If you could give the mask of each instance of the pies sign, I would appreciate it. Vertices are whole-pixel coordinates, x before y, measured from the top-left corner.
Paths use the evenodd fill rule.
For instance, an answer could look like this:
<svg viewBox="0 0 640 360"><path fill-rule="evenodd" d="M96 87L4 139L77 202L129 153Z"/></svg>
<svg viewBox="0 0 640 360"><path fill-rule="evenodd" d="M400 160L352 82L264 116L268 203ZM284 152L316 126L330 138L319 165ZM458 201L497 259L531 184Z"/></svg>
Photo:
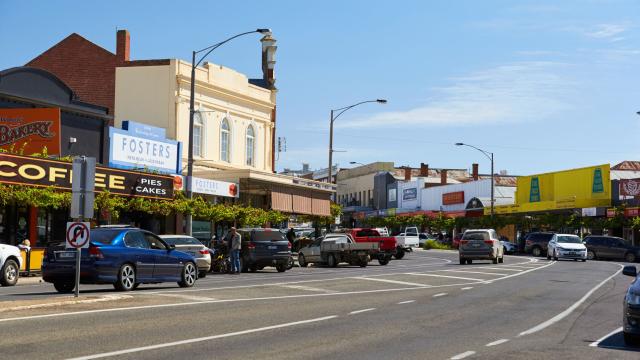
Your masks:
<svg viewBox="0 0 640 360"><path fill-rule="evenodd" d="M640 179L625 179L620 181L619 185L620 187L620 196L627 196L636 197L640 196Z"/></svg>

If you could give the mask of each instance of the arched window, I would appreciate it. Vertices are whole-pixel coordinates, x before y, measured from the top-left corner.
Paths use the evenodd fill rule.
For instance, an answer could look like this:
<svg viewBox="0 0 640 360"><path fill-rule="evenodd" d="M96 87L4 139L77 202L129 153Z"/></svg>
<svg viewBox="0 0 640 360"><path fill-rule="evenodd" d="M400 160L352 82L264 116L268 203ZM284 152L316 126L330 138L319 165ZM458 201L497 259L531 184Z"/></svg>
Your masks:
<svg viewBox="0 0 640 360"><path fill-rule="evenodd" d="M220 144L221 148L220 149L220 157L222 161L230 162L230 147L231 131L228 119L224 118L221 125Z"/></svg>
<svg viewBox="0 0 640 360"><path fill-rule="evenodd" d="M193 152L194 156L202 157L203 155L202 148L203 150L203 130L204 128L202 118L200 112L195 112L193 116L194 116L193 139Z"/></svg>
<svg viewBox="0 0 640 360"><path fill-rule="evenodd" d="M246 136L246 165L250 166L254 166L255 141L255 135L253 126L249 125L247 129Z"/></svg>

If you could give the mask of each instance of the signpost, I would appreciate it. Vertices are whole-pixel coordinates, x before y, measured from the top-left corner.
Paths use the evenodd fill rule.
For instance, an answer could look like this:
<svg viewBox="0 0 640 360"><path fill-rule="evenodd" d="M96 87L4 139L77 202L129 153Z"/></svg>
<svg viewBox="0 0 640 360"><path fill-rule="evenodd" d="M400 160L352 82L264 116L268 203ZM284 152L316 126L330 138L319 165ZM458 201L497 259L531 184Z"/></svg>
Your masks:
<svg viewBox="0 0 640 360"><path fill-rule="evenodd" d="M94 198L96 159L94 158L82 156L73 158L72 177L72 196L70 216L77 221L67 223L66 240L66 248L76 248L76 272L75 297L79 296L81 256L81 248L89 248L90 238L90 223L82 220L93 218L94 206Z"/></svg>

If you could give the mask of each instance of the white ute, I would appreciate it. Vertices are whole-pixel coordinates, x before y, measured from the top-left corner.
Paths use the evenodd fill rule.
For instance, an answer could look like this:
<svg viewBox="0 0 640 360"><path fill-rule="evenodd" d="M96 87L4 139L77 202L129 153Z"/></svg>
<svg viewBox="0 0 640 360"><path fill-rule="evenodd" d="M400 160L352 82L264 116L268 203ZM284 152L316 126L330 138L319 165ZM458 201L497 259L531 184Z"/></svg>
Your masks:
<svg viewBox="0 0 640 360"><path fill-rule="evenodd" d="M22 262L22 259L19 248L14 246L4 244L0 244L0 267L1 271L0 278L0 285L5 286L13 286L17 283Z"/></svg>
<svg viewBox="0 0 640 360"><path fill-rule="evenodd" d="M419 246L419 231L417 227L406 227L403 232L396 236L395 236L397 244L395 259L402 259L407 251L413 251L413 248Z"/></svg>

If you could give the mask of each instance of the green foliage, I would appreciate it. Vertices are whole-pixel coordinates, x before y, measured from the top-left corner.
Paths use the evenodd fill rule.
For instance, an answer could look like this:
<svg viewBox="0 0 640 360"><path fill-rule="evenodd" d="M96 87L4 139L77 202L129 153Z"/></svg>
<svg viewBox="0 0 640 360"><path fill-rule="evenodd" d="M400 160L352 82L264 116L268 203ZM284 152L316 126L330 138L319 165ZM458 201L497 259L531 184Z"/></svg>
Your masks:
<svg viewBox="0 0 640 360"><path fill-rule="evenodd" d="M423 244L423 249L427 250L432 249L446 250L450 250L451 248L449 245L440 243L436 240L430 239Z"/></svg>
<svg viewBox="0 0 640 360"><path fill-rule="evenodd" d="M53 209L66 208L70 207L71 197L71 193L59 191L52 187L41 188L18 185L8 185L0 184L0 204L5 205L12 203L17 203L42 208L51 208Z"/></svg>

